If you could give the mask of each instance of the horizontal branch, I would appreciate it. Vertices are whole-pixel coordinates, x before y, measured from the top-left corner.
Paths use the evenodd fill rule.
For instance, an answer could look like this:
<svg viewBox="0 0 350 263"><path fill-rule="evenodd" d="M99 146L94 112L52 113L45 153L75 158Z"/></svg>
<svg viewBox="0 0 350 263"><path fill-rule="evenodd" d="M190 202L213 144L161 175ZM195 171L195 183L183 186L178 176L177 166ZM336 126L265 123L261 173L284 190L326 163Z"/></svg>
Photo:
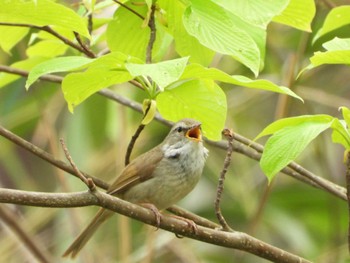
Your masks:
<svg viewBox="0 0 350 263"><path fill-rule="evenodd" d="M66 207L99 206L151 225L156 226L157 223L153 212L147 209L96 190L92 192L87 191L83 192L67 193L53 193L33 192L16 190L0 188L0 203L8 203L20 205L24 205L44 207L57 207L61 208ZM163 229L174 233L178 235L184 236L204 242L225 247L242 250L274 262L296 262L305 263L309 261L261 241L253 237L241 232L227 232L209 228L198 226L197 232L192 230L185 221L173 217L163 216L159 227Z"/></svg>

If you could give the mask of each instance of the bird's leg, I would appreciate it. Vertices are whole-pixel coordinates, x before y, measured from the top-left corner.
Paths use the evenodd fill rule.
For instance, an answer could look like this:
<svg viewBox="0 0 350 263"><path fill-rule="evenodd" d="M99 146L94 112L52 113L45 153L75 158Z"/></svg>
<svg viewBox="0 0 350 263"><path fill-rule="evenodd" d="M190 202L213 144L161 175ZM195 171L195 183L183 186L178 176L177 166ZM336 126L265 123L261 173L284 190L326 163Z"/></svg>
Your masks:
<svg viewBox="0 0 350 263"><path fill-rule="evenodd" d="M140 205L145 208L149 209L155 216L156 222L156 230L158 230L160 225L161 220L161 216L162 216L157 207L154 205L150 203L141 203Z"/></svg>
<svg viewBox="0 0 350 263"><path fill-rule="evenodd" d="M175 215L168 215L175 218L186 222L191 229L195 235L198 233L198 229L197 225L193 220L179 216ZM174 234L179 238L183 237L177 234Z"/></svg>

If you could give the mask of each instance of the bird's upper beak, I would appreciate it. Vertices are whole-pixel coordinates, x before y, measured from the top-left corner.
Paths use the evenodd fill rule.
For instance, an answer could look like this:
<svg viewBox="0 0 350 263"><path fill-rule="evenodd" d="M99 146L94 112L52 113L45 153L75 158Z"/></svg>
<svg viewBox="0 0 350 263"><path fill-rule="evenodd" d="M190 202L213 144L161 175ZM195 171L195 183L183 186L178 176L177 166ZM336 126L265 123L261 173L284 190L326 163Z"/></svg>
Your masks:
<svg viewBox="0 0 350 263"><path fill-rule="evenodd" d="M193 127L186 132L186 137L193 140L197 141L201 141L202 139L201 129L201 125L197 125Z"/></svg>

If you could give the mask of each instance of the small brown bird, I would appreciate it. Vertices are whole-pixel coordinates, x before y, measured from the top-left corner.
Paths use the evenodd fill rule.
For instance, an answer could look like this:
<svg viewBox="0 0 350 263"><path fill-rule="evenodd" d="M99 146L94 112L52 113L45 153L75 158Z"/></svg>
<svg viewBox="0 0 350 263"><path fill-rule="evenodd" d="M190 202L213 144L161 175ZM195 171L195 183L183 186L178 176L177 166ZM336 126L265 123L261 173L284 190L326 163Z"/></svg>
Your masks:
<svg viewBox="0 0 350 263"><path fill-rule="evenodd" d="M162 143L145 153L139 156L128 165L124 169L108 189L107 193L114 195L125 200L133 203L154 205L159 210L166 209L180 200L188 194L196 185L202 173L208 151L203 145L202 140L201 123L192 119L183 119L176 123ZM63 254L64 257L68 256L75 257L91 237L99 226L115 212L101 208L91 222Z"/></svg>

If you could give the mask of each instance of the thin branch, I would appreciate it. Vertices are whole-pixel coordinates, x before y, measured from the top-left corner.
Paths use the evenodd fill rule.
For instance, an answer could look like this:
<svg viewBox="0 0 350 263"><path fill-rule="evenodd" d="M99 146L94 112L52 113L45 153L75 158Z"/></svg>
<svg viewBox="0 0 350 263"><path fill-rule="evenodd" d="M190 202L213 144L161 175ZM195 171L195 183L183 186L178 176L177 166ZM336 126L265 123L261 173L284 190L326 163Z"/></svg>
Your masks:
<svg viewBox="0 0 350 263"><path fill-rule="evenodd" d="M350 151L347 151L346 154L345 159L346 157L346 186L347 190L348 206L348 250L350 254Z"/></svg>
<svg viewBox="0 0 350 263"><path fill-rule="evenodd" d="M125 157L125 166L127 166L130 162L130 157L134 146L136 142L136 141L141 133L145 127L145 126L141 121L141 123L135 133L132 137L129 143ZM147 116L148 113L151 106L151 104L149 104L144 114L143 119Z"/></svg>
<svg viewBox="0 0 350 263"><path fill-rule="evenodd" d="M3 222L14 232L24 245L37 259L40 262L46 263L53 262L44 250L43 252L40 247L37 245L36 241L31 238L27 233L25 229L24 230L22 225L18 222L18 216L13 213L10 209L3 205L1 205L0 208L0 217Z"/></svg>
<svg viewBox="0 0 350 263"><path fill-rule="evenodd" d="M79 178L80 180L84 182L89 189L90 191L94 191L96 188L96 187L92 179L90 178L85 177L80 171L74 162L63 139L61 137L60 142L61 144L64 152L67 159L71 165L76 174Z"/></svg>
<svg viewBox="0 0 350 263"><path fill-rule="evenodd" d="M76 44L70 40L61 35L48 26L37 26L29 24L21 23L12 23L0 22L0 26L7 26L24 27L28 27L37 29L45 31L48 33L49 33L59 39L66 44L79 51L83 53L87 56L91 58L95 58L96 56L92 51L88 51L81 47L81 46Z"/></svg>
<svg viewBox="0 0 350 263"><path fill-rule="evenodd" d="M77 32L73 32L75 37L75 38L79 44L82 49L83 49L85 54L90 54L89 56L93 58L93 57L97 57L91 50L83 41L80 36Z"/></svg>
<svg viewBox="0 0 350 263"><path fill-rule="evenodd" d="M59 193L51 193L33 192L16 190L0 188L0 203L7 203L45 207L77 207L94 205L102 207L146 223L155 226L156 222L154 215L150 210L125 201L97 190L93 192ZM280 249L255 238L244 233L240 232L227 232L198 226L198 232L188 231L188 224L184 221L173 217L163 216L159 226L161 228L179 235L184 236L204 242L221 246L245 251L274 262L293 262L308 263L310 261Z"/></svg>
<svg viewBox="0 0 350 263"><path fill-rule="evenodd" d="M223 192L224 186L225 176L226 174L231 161L231 157L233 150L233 132L228 129L224 129L222 133L224 137L228 140L228 147L225 159L223 168L220 174L220 175L217 188L217 193L215 201L215 212L219 222L221 225L223 230L228 231L232 231L232 230L226 221L222 214L220 206L221 198Z"/></svg>
<svg viewBox="0 0 350 263"><path fill-rule="evenodd" d="M143 20L146 18L131 8L117 0L112 0L124 8L135 14L137 16Z"/></svg>
<svg viewBox="0 0 350 263"><path fill-rule="evenodd" d="M148 20L148 25L150 29L150 38L147 46L146 55L146 63L152 63L152 51L156 37L156 31L155 18L155 14L156 6L153 4L152 3L151 9L149 21Z"/></svg>
<svg viewBox="0 0 350 263"><path fill-rule="evenodd" d="M90 35L91 35L93 28L93 14L91 13L89 14L88 15L88 31Z"/></svg>
<svg viewBox="0 0 350 263"><path fill-rule="evenodd" d="M128 145L127 151L125 157L125 166L127 166L130 162L130 157L135 143L141 133L145 127L145 125L144 124L140 124L135 133L132 137Z"/></svg>
<svg viewBox="0 0 350 263"><path fill-rule="evenodd" d="M292 177L309 185L326 191L343 200L347 201L346 189L327 180L317 176L294 162L293 162L280 171ZM234 151L242 154L252 159L259 161L261 157L261 153L263 152L263 146L236 133L234 133L234 139L237 143L234 143ZM135 102L113 92L113 91L107 89L103 89L97 92L103 96L142 113L142 107L140 103ZM27 76L30 72L2 65L0 65L0 71L23 76ZM225 141L215 142L205 138L206 143L224 150L227 150L228 145ZM60 83L63 78L55 75L47 75L39 77L40 79L58 83ZM164 119L158 113L154 116L156 120L168 126L172 126L173 123ZM93 181L99 186L96 180Z"/></svg>
<svg viewBox="0 0 350 263"><path fill-rule="evenodd" d="M71 166L62 161L57 159L53 156L40 148L29 142L14 134L0 125L0 135L32 153L42 159L63 170L69 173L78 177L79 177ZM83 173L85 177L90 178L93 180L96 185L104 189L107 189L109 185L99 179L82 172Z"/></svg>

